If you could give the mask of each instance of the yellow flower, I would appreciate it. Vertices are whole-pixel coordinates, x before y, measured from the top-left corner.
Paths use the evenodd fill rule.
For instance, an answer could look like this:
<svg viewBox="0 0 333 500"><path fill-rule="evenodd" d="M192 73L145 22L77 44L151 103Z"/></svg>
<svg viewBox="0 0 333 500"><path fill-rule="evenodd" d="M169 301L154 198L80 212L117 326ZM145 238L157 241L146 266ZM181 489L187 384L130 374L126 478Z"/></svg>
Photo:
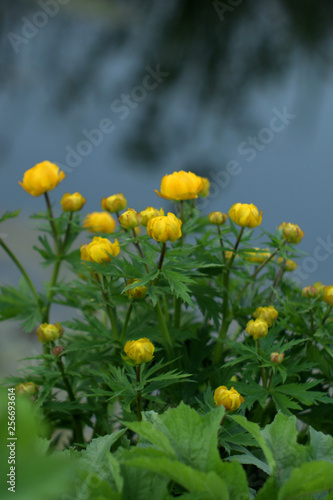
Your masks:
<svg viewBox="0 0 333 500"><path fill-rule="evenodd" d="M57 322L58 323L52 324L44 323L40 325L38 329L37 330L37 335L40 342L49 342L54 341L61 337L63 335L64 331L64 330L61 325Z"/></svg>
<svg viewBox="0 0 333 500"><path fill-rule="evenodd" d="M115 257L120 253L120 248L118 240L116 238L114 244L106 238L95 236L90 244L82 245L80 249L81 253L81 259L85 261L93 262L98 263L102 263L111 261L111 256Z"/></svg>
<svg viewBox="0 0 333 500"><path fill-rule="evenodd" d="M154 346L148 338L142 338L135 341L129 341L125 343L124 350L128 357L137 364L145 363L152 360L154 356L153 357L154 350Z"/></svg>
<svg viewBox="0 0 333 500"><path fill-rule="evenodd" d="M283 222L279 227L279 229L282 229L283 234L283 238L287 240L287 242L297 244L301 241L304 236L303 232L298 225L290 223Z"/></svg>
<svg viewBox="0 0 333 500"><path fill-rule="evenodd" d="M65 173L60 170L58 166L48 161L44 161L36 165L30 169L26 171L23 178L23 182L18 182L27 192L33 196L39 196L43 194L47 191L53 190L65 177Z"/></svg>
<svg viewBox="0 0 333 500"><path fill-rule="evenodd" d="M263 319L259 318L255 320L250 320L247 324L246 329L247 333L248 333L253 336L253 339L256 340L261 337L266 337L266 336L268 332L268 326L267 322Z"/></svg>
<svg viewBox="0 0 333 500"><path fill-rule="evenodd" d="M157 241L165 243L167 241L174 241L180 238L182 234L181 229L182 221L173 214L169 212L167 216L162 216L153 218L148 221L147 228L147 234Z"/></svg>
<svg viewBox="0 0 333 500"><path fill-rule="evenodd" d="M140 225L141 221L141 215L133 209L129 208L127 211L120 215L119 220L121 226L126 229L133 229Z"/></svg>
<svg viewBox="0 0 333 500"><path fill-rule="evenodd" d="M39 386L33 382L25 382L19 384L15 387L17 394L30 396L34 395L38 392L39 388Z"/></svg>
<svg viewBox="0 0 333 500"><path fill-rule="evenodd" d="M269 327L271 327L278 316L278 313L276 309L271 305L267 307L258 307L253 314L254 319L255 318L259 318L265 320Z"/></svg>
<svg viewBox="0 0 333 500"><path fill-rule="evenodd" d="M223 405L227 411L233 411L238 409L241 404L245 401L243 397L232 387L229 391L226 386L220 386L215 390L214 395L214 401L216 406Z"/></svg>
<svg viewBox="0 0 333 500"><path fill-rule="evenodd" d="M229 212L229 216L233 222L242 227L254 228L260 225L262 221L262 210L259 214L258 208L252 204L246 204L236 203L230 208Z"/></svg>
<svg viewBox="0 0 333 500"><path fill-rule="evenodd" d="M276 352L272 352L270 355L270 358L271 362L278 364L281 364L283 362L284 358L284 353L279 353L277 350Z"/></svg>
<svg viewBox="0 0 333 500"><path fill-rule="evenodd" d="M208 215L209 221L212 224L219 225L219 226L224 224L226 221L228 216L227 215L227 214L217 211L213 212L212 212Z"/></svg>
<svg viewBox="0 0 333 500"><path fill-rule="evenodd" d="M323 291L325 287L322 282L318 281L319 282L316 282L312 285L313 287L318 293L323 292Z"/></svg>
<svg viewBox="0 0 333 500"><path fill-rule="evenodd" d="M162 216L166 215L165 214L163 208L162 208L159 210L152 207L147 207L146 209L140 212L141 218L141 225L146 226L151 218Z"/></svg>
<svg viewBox="0 0 333 500"><path fill-rule="evenodd" d="M226 260L230 260L232 257L234 253L233 251L228 250L226 251L225 252L225 256ZM237 253L235 258L238 258Z"/></svg>
<svg viewBox="0 0 333 500"><path fill-rule="evenodd" d="M333 286L331 285L329 286L325 286L324 289L323 301L330 305L331 306L333 306Z"/></svg>
<svg viewBox="0 0 333 500"><path fill-rule="evenodd" d="M110 214L106 212L94 212L87 215L82 226L87 229L93 233L99 232L97 233L113 233L116 227L116 222L114 218Z"/></svg>
<svg viewBox="0 0 333 500"><path fill-rule="evenodd" d="M191 172L179 171L163 177L161 183L160 192L156 190L154 191L161 197L170 200L185 200L197 198L199 193L203 188L203 182L202 178L198 176Z"/></svg>
<svg viewBox="0 0 333 500"><path fill-rule="evenodd" d="M317 296L319 292L314 286L307 286L302 289L302 296L308 298L313 298Z"/></svg>
<svg viewBox="0 0 333 500"><path fill-rule="evenodd" d="M145 286L140 286L133 288L126 291L130 298L135 299L141 299L145 298L147 291L147 287ZM127 283L128 285L139 281L140 280L137 279L133 280L128 280Z"/></svg>
<svg viewBox="0 0 333 500"><path fill-rule="evenodd" d="M243 253L244 257L248 262L257 263L262 263L271 256L271 252L267 251L269 249L261 249L256 247L255 246L254 251L247 251Z"/></svg>
<svg viewBox="0 0 333 500"><path fill-rule="evenodd" d="M107 211L113 213L118 212L125 209L127 205L127 201L123 194L122 193L118 193L107 198L102 198L101 203L102 208Z"/></svg>
<svg viewBox="0 0 333 500"><path fill-rule="evenodd" d="M209 195L210 185L209 179L207 178L202 177L201 180L202 178L203 185L202 189L198 192L198 195L201 197L206 197Z"/></svg>
<svg viewBox="0 0 333 500"><path fill-rule="evenodd" d="M284 266L284 270L287 271L294 271L298 266L298 264L296 262L289 259L286 259ZM279 265L280 264L284 261L283 257L279 257L277 261Z"/></svg>
<svg viewBox="0 0 333 500"><path fill-rule="evenodd" d="M80 193L76 192L74 194L66 193L62 196L60 203L64 212L73 212L81 210L84 205L86 201L84 197L80 194Z"/></svg>

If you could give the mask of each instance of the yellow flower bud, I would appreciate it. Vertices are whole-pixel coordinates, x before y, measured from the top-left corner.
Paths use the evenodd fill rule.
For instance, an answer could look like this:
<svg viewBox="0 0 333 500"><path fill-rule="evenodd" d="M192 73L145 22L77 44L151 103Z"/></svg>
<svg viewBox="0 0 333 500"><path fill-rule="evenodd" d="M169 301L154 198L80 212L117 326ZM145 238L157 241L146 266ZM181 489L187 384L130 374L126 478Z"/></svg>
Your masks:
<svg viewBox="0 0 333 500"><path fill-rule="evenodd" d="M216 406L223 405L227 411L233 411L238 409L241 404L245 401L243 397L232 387L229 391L226 386L220 386L215 390L214 395L214 401Z"/></svg>
<svg viewBox="0 0 333 500"><path fill-rule="evenodd" d="M19 182L23 189L33 196L39 196L43 194L47 191L53 190L65 177L65 173L60 170L58 166L48 161L44 161L36 165L30 169L26 171L23 178L23 182Z"/></svg>
<svg viewBox="0 0 333 500"><path fill-rule="evenodd" d="M231 259L233 255L233 251L228 250L226 251L225 252L225 257L227 261ZM237 253L235 259L239 258L238 257Z"/></svg>
<svg viewBox="0 0 333 500"><path fill-rule="evenodd" d="M282 229L283 234L283 238L287 240L287 242L297 244L301 241L304 236L303 232L298 225L290 223L283 222L279 227L279 229Z"/></svg>
<svg viewBox="0 0 333 500"><path fill-rule="evenodd" d="M325 286L322 282L318 281L319 282L316 282L312 285L315 290L319 293L324 291Z"/></svg>
<svg viewBox="0 0 333 500"><path fill-rule="evenodd" d="M307 286L302 289L302 296L308 298L313 298L317 296L319 292L314 286Z"/></svg>
<svg viewBox="0 0 333 500"><path fill-rule="evenodd" d="M165 214L163 208L162 208L159 210L152 207L147 207L146 209L140 212L141 218L141 225L146 226L148 225L149 220L155 217L164 216Z"/></svg>
<svg viewBox="0 0 333 500"><path fill-rule="evenodd" d="M126 291L126 292L132 300L133 299L141 299L145 298L147 291L147 287L145 286L139 286L134 288L133 288ZM127 283L128 285L139 281L138 279L137 279L133 280L128 280Z"/></svg>
<svg viewBox="0 0 333 500"><path fill-rule="evenodd" d="M145 363L151 361L153 358L154 349L154 345L150 341L148 338L142 338L135 341L130 341L126 342L124 349L125 352L128 357L137 364Z"/></svg>
<svg viewBox="0 0 333 500"><path fill-rule="evenodd" d="M279 353L277 350L276 352L272 352L270 355L270 358L271 362L278 364L281 364L283 362L284 358L284 353Z"/></svg>
<svg viewBox="0 0 333 500"><path fill-rule="evenodd" d="M261 249L256 247L253 252L251 251L247 251L243 253L244 257L246 261L259 264L262 263L271 256L271 252L267 251L269 249Z"/></svg>
<svg viewBox="0 0 333 500"><path fill-rule="evenodd" d="M66 212L73 212L81 210L84 205L86 201L84 197L80 194L80 193L76 192L74 194L66 193L62 196L60 203L62 207L62 210Z"/></svg>
<svg viewBox="0 0 333 500"><path fill-rule="evenodd" d="M151 237L157 241L165 243L167 240L172 242L180 238L182 234L181 229L182 221L173 214L169 212L167 216L162 216L153 218L148 221L147 228L147 234Z"/></svg>
<svg viewBox="0 0 333 500"><path fill-rule="evenodd" d="M253 317L258 319L259 318L265 320L269 327L271 327L278 316L278 313L276 309L271 305L267 307L258 307L253 314Z"/></svg>
<svg viewBox="0 0 333 500"><path fill-rule="evenodd" d="M259 214L258 208L252 204L246 204L236 203L230 208L229 212L229 216L232 221L241 227L254 228L260 225L262 221L262 210Z"/></svg>
<svg viewBox="0 0 333 500"><path fill-rule="evenodd" d="M224 224L226 221L228 216L227 215L227 214L217 211L213 212L212 212L208 215L209 221L212 224L219 225L219 226Z"/></svg>
<svg viewBox="0 0 333 500"><path fill-rule="evenodd" d="M106 212L94 212L87 215L82 226L87 229L93 233L113 233L116 227L116 222L110 214Z"/></svg>
<svg viewBox="0 0 333 500"><path fill-rule="evenodd" d="M284 266L284 270L287 271L294 271L298 266L298 264L296 262L289 259L286 259ZM277 261L279 265L280 264L284 261L283 257L279 257Z"/></svg>
<svg viewBox="0 0 333 500"><path fill-rule="evenodd" d="M127 211L120 215L119 220L121 226L126 229L133 229L140 225L141 221L141 215L133 209L129 208Z"/></svg>
<svg viewBox="0 0 333 500"><path fill-rule="evenodd" d="M114 244L106 238L95 236L90 244L82 245L80 249L81 253L81 259L85 261L97 263L102 263L111 261L111 256L115 257L120 253L120 248L118 240L116 238Z"/></svg>
<svg viewBox="0 0 333 500"><path fill-rule="evenodd" d="M331 285L329 286L325 286L323 292L324 292L323 297L323 301L330 305L331 306L333 306L333 286Z"/></svg>
<svg viewBox="0 0 333 500"><path fill-rule="evenodd" d="M123 194L122 193L118 193L107 198L102 198L101 203L101 208L105 210L112 213L118 212L125 209L127 205L127 201Z"/></svg>
<svg viewBox="0 0 333 500"><path fill-rule="evenodd" d="M206 178L202 177L201 180L202 178L203 185L202 189L198 192L198 195L201 197L206 197L209 195L210 187L210 183L208 178Z"/></svg>
<svg viewBox="0 0 333 500"><path fill-rule="evenodd" d="M22 395L31 396L36 394L39 390L39 386L33 382L29 381L31 382L26 382L18 384L15 388L17 393L17 394Z"/></svg>
<svg viewBox="0 0 333 500"><path fill-rule="evenodd" d="M160 192L156 190L154 191L161 197L170 200L185 200L197 198L199 193L203 188L203 182L202 178L198 176L191 172L179 171L163 177L161 183Z"/></svg>
<svg viewBox="0 0 333 500"><path fill-rule="evenodd" d="M49 342L54 341L58 339L63 335L64 331L64 330L61 325L57 322L58 323L52 324L44 323L39 326L37 330L37 335L40 342Z"/></svg>
<svg viewBox="0 0 333 500"><path fill-rule="evenodd" d="M247 333L248 333L253 336L253 339L256 340L261 337L266 337L266 336L268 332L268 326L267 322L263 319L259 318L255 320L250 320L247 324L246 329Z"/></svg>

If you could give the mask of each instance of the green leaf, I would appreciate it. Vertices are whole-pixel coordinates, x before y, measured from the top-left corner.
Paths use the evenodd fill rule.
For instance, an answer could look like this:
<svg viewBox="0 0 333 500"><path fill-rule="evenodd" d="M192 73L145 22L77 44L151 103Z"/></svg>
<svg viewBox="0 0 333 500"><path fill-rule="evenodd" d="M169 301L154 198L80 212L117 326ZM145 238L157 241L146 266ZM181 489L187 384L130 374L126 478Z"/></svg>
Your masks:
<svg viewBox="0 0 333 500"><path fill-rule="evenodd" d="M326 435L321 432L316 431L310 426L310 435L311 439L310 444L311 455L313 460L319 461L324 460L328 462L333 463L333 437L329 435Z"/></svg>
<svg viewBox="0 0 333 500"><path fill-rule="evenodd" d="M19 209L13 212L7 211L4 214L0 219L0 223L3 222L8 219L12 218L16 218L19 214L21 210L22 209Z"/></svg>
<svg viewBox="0 0 333 500"><path fill-rule="evenodd" d="M132 466L126 463L127 464L122 464L121 471L124 478L124 485L123 489L122 500L146 500L150 499L159 500L164 500L168 491L167 487L169 480L165 478L153 471L143 469Z"/></svg>
<svg viewBox="0 0 333 500"><path fill-rule="evenodd" d="M176 458L176 454L167 437L160 431L150 422L144 420L140 422L124 422L124 426L125 425L134 432L145 438L149 442L156 446L156 448ZM144 416L145 419L145 413Z"/></svg>
<svg viewBox="0 0 333 500"><path fill-rule="evenodd" d="M190 290L186 284L194 283L194 280L185 275L178 272L172 271L168 269L163 269L162 273L167 280L170 286L171 291L174 293L177 298L181 298L184 302L188 304L195 309L195 306L189 294Z"/></svg>
<svg viewBox="0 0 333 500"><path fill-rule="evenodd" d="M252 435L259 445L263 452L265 456L271 472L271 474L274 474L276 466L276 463L272 452L270 448L267 444L262 433L258 424L251 422L247 421L245 417L237 415L230 417L235 421L243 427Z"/></svg>
<svg viewBox="0 0 333 500"><path fill-rule="evenodd" d="M292 500L303 499L305 495L312 495L316 493L323 492L333 488L333 464L323 461L311 461L313 462L304 463L298 468L294 469L291 473L290 477L280 490L278 496L278 500Z"/></svg>
<svg viewBox="0 0 333 500"><path fill-rule="evenodd" d="M276 416L272 424L267 425L261 433L274 456L276 463L276 473L279 485L283 484L288 478L293 468L299 466L304 462L307 461L308 453L308 448L297 443L296 417L294 416L289 417L279 412Z"/></svg>
<svg viewBox="0 0 333 500"><path fill-rule="evenodd" d="M229 500L229 496L227 487L224 481L221 480L215 472L210 472L206 473L195 469L179 461L170 459L165 457L152 458L142 455L127 461L128 465L146 469L162 475L179 484L190 492L207 494L207 499L214 500Z"/></svg>
<svg viewBox="0 0 333 500"><path fill-rule="evenodd" d="M264 485L259 491L256 497L255 496L255 500L278 500L278 489L275 477L272 477L268 478Z"/></svg>

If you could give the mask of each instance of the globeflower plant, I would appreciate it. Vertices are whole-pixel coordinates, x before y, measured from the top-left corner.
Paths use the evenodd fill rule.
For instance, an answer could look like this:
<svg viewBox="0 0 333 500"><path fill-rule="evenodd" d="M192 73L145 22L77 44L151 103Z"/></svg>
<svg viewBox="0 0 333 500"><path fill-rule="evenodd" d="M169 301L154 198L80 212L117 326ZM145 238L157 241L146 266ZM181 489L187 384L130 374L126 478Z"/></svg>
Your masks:
<svg viewBox="0 0 333 500"><path fill-rule="evenodd" d="M333 282L298 283L296 267L302 253L303 231L295 224L283 223L278 227L266 227L262 213L255 204L236 202L227 207L222 196L207 212L199 212L200 197L206 197L205 204L210 204L209 179L191 171L164 173L158 193L140 192L141 199L163 200L164 206L136 206L135 200L127 200L121 192L102 198L100 211L85 213L85 201L92 203L89 193L69 192L68 180L58 166L46 160L22 172L21 185L28 194L38 198L32 221L38 233L34 247L42 265L43 280L33 281L31 263L19 260L20 251L0 235L1 258L21 274L17 286L0 284L0 321L17 321L22 339L30 337L36 344L18 371L3 379L3 436L7 434L17 416L19 463L16 488L20 498L27 498L33 482L39 489L33 498L88 498L94 500L143 498L161 500L200 498L252 500L306 498L330 498L333 487L332 360ZM18 211L1 215L0 222L20 215ZM27 471L23 474L22 458L25 454Z"/></svg>

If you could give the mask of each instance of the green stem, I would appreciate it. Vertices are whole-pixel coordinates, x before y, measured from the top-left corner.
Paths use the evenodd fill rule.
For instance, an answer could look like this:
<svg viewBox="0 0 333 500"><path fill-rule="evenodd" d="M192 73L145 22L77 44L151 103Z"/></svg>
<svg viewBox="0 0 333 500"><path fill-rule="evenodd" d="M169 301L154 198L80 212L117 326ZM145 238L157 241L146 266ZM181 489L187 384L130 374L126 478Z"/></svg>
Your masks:
<svg viewBox="0 0 333 500"><path fill-rule="evenodd" d="M286 259L283 259L281 266L276 276L274 283L272 292L270 297L270 301L271 303L274 299L275 294L279 283L283 275L285 268Z"/></svg>
<svg viewBox="0 0 333 500"><path fill-rule="evenodd" d="M165 348L169 357L170 357L172 344L171 339L162 311L160 303L158 299L155 309L159 325L162 335L164 343Z"/></svg>
<svg viewBox="0 0 333 500"><path fill-rule="evenodd" d="M231 257L227 267L223 269L223 289L222 316L222 321L220 330L213 357L213 363L220 362L224 346L224 342L226 337L229 326L231 322L229 307L229 293L230 271L234 260L236 256L236 253L244 231L244 228L242 227L239 233L233 250L233 254Z"/></svg>
<svg viewBox="0 0 333 500"><path fill-rule="evenodd" d="M142 259L146 260L143 251L139 242L137 239L137 237L134 229L132 229L133 241L134 244L138 250L140 255L142 258ZM150 273L150 271L147 263L144 264L146 269L147 273Z"/></svg>
<svg viewBox="0 0 333 500"><path fill-rule="evenodd" d="M120 343L123 343L127 328L132 311L133 307L133 305L134 304L130 303L125 319L125 320L121 333L120 339Z"/></svg>
<svg viewBox="0 0 333 500"><path fill-rule="evenodd" d="M287 240L285 240L282 245L273 252L256 270L250 277L250 280L253 281L257 275L269 261L271 261L274 257L281 249L287 242ZM237 304L239 302L242 296L246 290L250 283L250 281L249 280L243 287L237 297L236 300Z"/></svg>
<svg viewBox="0 0 333 500"><path fill-rule="evenodd" d="M112 327L112 331L113 335L115 341L119 341L119 332L118 330L116 318L114 312L112 308L109 304L109 299L107 289L107 284L106 279L103 275L102 278L102 283L100 280L98 275L96 273L96 276L97 280L100 285L101 290L104 301L105 307Z"/></svg>
<svg viewBox="0 0 333 500"><path fill-rule="evenodd" d="M333 306L329 306L321 322L322 325L324 325L330 314Z"/></svg>
<svg viewBox="0 0 333 500"><path fill-rule="evenodd" d="M181 309L182 301L180 297L176 298L175 299L174 318L174 324L175 328L179 329L180 327L181 313Z"/></svg>
<svg viewBox="0 0 333 500"><path fill-rule="evenodd" d="M261 375L263 383L263 386L266 390L267 388L267 378L266 371L264 367L261 367L260 372L261 370ZM261 348L260 342L260 339L257 339L257 353L259 356Z"/></svg>
<svg viewBox="0 0 333 500"><path fill-rule="evenodd" d="M162 245L162 247L159 262L158 266L158 270L161 271L165 254L166 252L167 247L165 241Z"/></svg>
<svg viewBox="0 0 333 500"><path fill-rule="evenodd" d="M75 403L77 400L68 377L66 373L64 365L61 359L62 358L58 358L56 363L60 372L70 401ZM74 441L77 443L84 443L84 440L82 428L81 421L78 415L74 413L73 415L74 427Z"/></svg>
<svg viewBox="0 0 333 500"><path fill-rule="evenodd" d="M313 336L314 330L314 323L313 310L311 306L309 313L310 313L310 335Z"/></svg>
<svg viewBox="0 0 333 500"><path fill-rule="evenodd" d="M24 268L12 252L0 237L0 244L5 251L20 271L26 282L33 294L35 298L38 305L39 305L39 298L36 290L30 278Z"/></svg>
<svg viewBox="0 0 333 500"><path fill-rule="evenodd" d="M142 392L141 390L137 390L137 412L138 420L141 421L142 419ZM141 365L138 365L136 368L136 381L139 385L140 383L140 373Z"/></svg>
<svg viewBox="0 0 333 500"><path fill-rule="evenodd" d="M49 221L50 223L51 229L55 243L56 251L57 254L59 254L59 249L60 247L59 242L59 238L57 230L54 222L54 218L51 203L48 194L48 192L45 192L44 195L47 207Z"/></svg>
<svg viewBox="0 0 333 500"><path fill-rule="evenodd" d="M217 225L217 229L218 231L220 244L222 251L222 258L224 265L226 262L226 260L224 246L222 238L221 230L219 225Z"/></svg>

